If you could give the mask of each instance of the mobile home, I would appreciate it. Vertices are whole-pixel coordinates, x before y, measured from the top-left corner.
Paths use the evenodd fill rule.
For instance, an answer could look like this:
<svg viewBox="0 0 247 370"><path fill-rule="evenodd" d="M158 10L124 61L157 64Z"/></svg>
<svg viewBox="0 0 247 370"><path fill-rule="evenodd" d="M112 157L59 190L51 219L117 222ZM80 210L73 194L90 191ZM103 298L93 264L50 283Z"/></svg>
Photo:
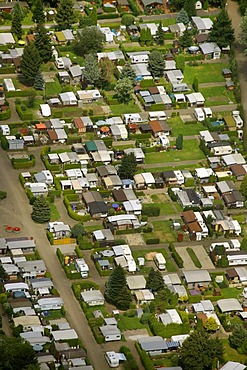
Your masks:
<svg viewBox="0 0 247 370"><path fill-rule="evenodd" d="M205 120L205 116L204 112L202 108L195 108L194 113L194 114L196 118L196 120L200 122Z"/></svg>
<svg viewBox="0 0 247 370"><path fill-rule="evenodd" d="M165 270L166 266L166 260L162 253L156 253L154 257L154 261L159 270Z"/></svg>

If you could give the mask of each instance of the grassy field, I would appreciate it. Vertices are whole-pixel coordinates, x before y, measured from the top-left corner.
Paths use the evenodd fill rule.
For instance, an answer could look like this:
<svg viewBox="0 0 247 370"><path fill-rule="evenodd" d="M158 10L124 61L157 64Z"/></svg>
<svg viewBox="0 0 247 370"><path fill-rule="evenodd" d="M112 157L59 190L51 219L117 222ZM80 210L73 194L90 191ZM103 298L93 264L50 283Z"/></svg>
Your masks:
<svg viewBox="0 0 247 370"><path fill-rule="evenodd" d="M161 211L160 214L163 215L170 215L176 213L176 211L173 206L173 202L171 201L169 197L164 194L157 194L159 195L153 194L155 195L151 195L152 200L155 205L159 206Z"/></svg>
<svg viewBox="0 0 247 370"><path fill-rule="evenodd" d="M176 236L173 230L172 230L170 221L153 221L152 223L153 227L153 231L150 233L144 233L143 235L145 240L152 238L158 238L160 239L160 243L168 243L175 242L176 238Z"/></svg>
<svg viewBox="0 0 247 370"><path fill-rule="evenodd" d="M55 76L54 81L55 82L47 82L45 85L45 92L47 96L56 96L60 93L62 92L62 87L59 82L57 78Z"/></svg>
<svg viewBox="0 0 247 370"><path fill-rule="evenodd" d="M136 105L134 101L133 101L128 104L126 105L127 104L110 105L110 108L113 114L120 115L130 113L139 113L140 111L139 107Z"/></svg>
<svg viewBox="0 0 247 370"><path fill-rule="evenodd" d="M226 362L229 361L233 361L243 363L245 363L247 358L246 355L242 354L239 354L236 350L231 347L230 348L229 340L227 339L221 339L222 343L223 343L224 351L224 358Z"/></svg>
<svg viewBox="0 0 247 370"><path fill-rule="evenodd" d="M229 67L228 63L224 63L220 62L219 63L205 64L201 64L197 66L190 66L187 64L185 65L184 76L184 82L191 84L193 83L194 77L198 77L199 84L201 83L216 82L224 82L225 80L222 74L222 69L225 68L229 68Z"/></svg>
<svg viewBox="0 0 247 370"><path fill-rule="evenodd" d="M55 205L56 204L51 203L50 206L51 214L50 221L56 221L60 219L60 215Z"/></svg>
<svg viewBox="0 0 247 370"><path fill-rule="evenodd" d="M129 330L144 329L148 328L143 324L141 324L139 319L136 317L129 317L121 315L120 315L118 319L118 328L121 330L119 331Z"/></svg>
<svg viewBox="0 0 247 370"><path fill-rule="evenodd" d="M158 253L162 253L166 259L166 270L169 272L176 272L177 270L176 266L172 259L170 258L168 252L163 248L164 249L160 249L158 246L157 249L153 250L154 252ZM145 258L145 257L149 252L150 254L150 250L146 249L148 250L132 250L132 254L135 260L137 260L137 258L141 257ZM149 233L148 235L150 235Z"/></svg>
<svg viewBox="0 0 247 370"><path fill-rule="evenodd" d="M241 289L233 288L224 288L222 289L221 290L221 294L222 294L224 298L239 298L239 297L242 292L242 290Z"/></svg>
<svg viewBox="0 0 247 370"><path fill-rule="evenodd" d="M85 231L89 232L90 233L96 230L98 230L103 229L103 225L93 225L87 226L85 222L84 225Z"/></svg>
<svg viewBox="0 0 247 370"><path fill-rule="evenodd" d="M181 134L185 136L196 135L198 135L200 131L205 130L205 126L200 122L189 124L183 123L180 117L175 117L167 120L168 125L172 130L172 136L175 137Z"/></svg>
<svg viewBox="0 0 247 370"><path fill-rule="evenodd" d="M173 150L166 152L162 152L157 155L157 153L147 153L145 157L145 160L146 164L164 163L169 162L179 161L194 160L198 159L199 160L204 159L205 157L203 153L199 148L199 144L197 140L195 139L191 139L193 140L184 140L183 143L183 149L181 150ZM175 145L175 142L171 142L171 146Z"/></svg>
<svg viewBox="0 0 247 370"><path fill-rule="evenodd" d="M146 172L160 172L168 170L193 170L196 168L203 167L207 167L206 161L201 161L200 163L196 164L180 165L179 162L174 164L173 166L163 166L155 168L151 167L152 168L145 167L145 169L143 169L140 167L137 172L139 173Z"/></svg>
<svg viewBox="0 0 247 370"><path fill-rule="evenodd" d="M233 91L229 91L223 86L216 86L218 87L202 88L199 87L200 92L201 92L205 99L205 106L209 106L228 105L230 100L234 103L236 103L236 102Z"/></svg>

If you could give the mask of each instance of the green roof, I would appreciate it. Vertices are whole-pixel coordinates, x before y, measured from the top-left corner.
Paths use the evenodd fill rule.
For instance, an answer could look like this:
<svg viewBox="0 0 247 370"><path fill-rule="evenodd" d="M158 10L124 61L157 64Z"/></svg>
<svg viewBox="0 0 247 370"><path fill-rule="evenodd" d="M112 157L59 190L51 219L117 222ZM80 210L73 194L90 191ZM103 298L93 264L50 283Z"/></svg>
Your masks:
<svg viewBox="0 0 247 370"><path fill-rule="evenodd" d="M95 145L94 141L87 141L86 143L85 141L85 146L87 151L90 152L98 151L96 144Z"/></svg>

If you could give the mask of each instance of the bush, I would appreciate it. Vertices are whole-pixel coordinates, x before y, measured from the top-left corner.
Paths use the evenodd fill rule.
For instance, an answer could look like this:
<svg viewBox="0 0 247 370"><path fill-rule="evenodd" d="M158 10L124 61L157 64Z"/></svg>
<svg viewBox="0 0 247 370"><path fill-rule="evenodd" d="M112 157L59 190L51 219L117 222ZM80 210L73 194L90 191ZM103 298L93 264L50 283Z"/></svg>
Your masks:
<svg viewBox="0 0 247 370"><path fill-rule="evenodd" d="M138 370L138 366L137 363L130 350L127 346L122 346L119 351L125 355L127 361L124 364L125 369L128 370Z"/></svg>
<svg viewBox="0 0 247 370"><path fill-rule="evenodd" d="M112 19L117 18L119 17L118 13L106 13L108 14L104 14L98 15L98 19Z"/></svg>
<svg viewBox="0 0 247 370"><path fill-rule="evenodd" d="M141 84L140 85L142 89L143 87L143 89L155 86L154 80L152 79L145 79L141 80ZM164 107L164 104L163 105Z"/></svg>
<svg viewBox="0 0 247 370"><path fill-rule="evenodd" d="M3 191L0 191L0 200L2 200L6 198L7 196L7 192Z"/></svg>
<svg viewBox="0 0 247 370"><path fill-rule="evenodd" d="M13 66L9 66L7 67L1 67L0 70L0 74L5 74L3 75L8 74L14 74L15 72L15 67ZM5 94L7 97L7 92Z"/></svg>
<svg viewBox="0 0 247 370"><path fill-rule="evenodd" d="M22 120L26 120L28 121L33 120L33 114L31 113L24 112L21 105L17 104L16 106L16 110L19 116Z"/></svg>
<svg viewBox="0 0 247 370"><path fill-rule="evenodd" d="M9 107L6 111L0 112L0 121L6 120L10 118L11 116L11 111Z"/></svg>
<svg viewBox="0 0 247 370"><path fill-rule="evenodd" d="M1 145L3 150L8 150L9 147L8 142L5 136L1 136Z"/></svg>
<svg viewBox="0 0 247 370"><path fill-rule="evenodd" d="M139 342L135 342L135 345L138 353L140 357L141 361L142 364L145 369L146 370L153 370L155 369L152 361L148 354L143 350L141 349L139 344L137 343Z"/></svg>
<svg viewBox="0 0 247 370"><path fill-rule="evenodd" d="M171 252L172 256L176 263L179 268L183 268L183 261L179 254L177 252L173 244L171 244L169 245L169 249Z"/></svg>
<svg viewBox="0 0 247 370"><path fill-rule="evenodd" d="M51 245L55 244L54 243L54 240L53 233L48 231L47 229L46 234L48 239ZM59 252L58 253L58 248L57 251L57 256Z"/></svg>
<svg viewBox="0 0 247 370"><path fill-rule="evenodd" d="M158 238L149 238L151 239L147 239L146 242L147 245L155 244L159 244L160 243L160 239Z"/></svg>
<svg viewBox="0 0 247 370"><path fill-rule="evenodd" d="M144 216L153 217L158 217L160 214L160 207L158 205L150 204L143 204L142 213Z"/></svg>
<svg viewBox="0 0 247 370"><path fill-rule="evenodd" d="M23 188L24 188L25 180L21 173L19 175L19 180Z"/></svg>
<svg viewBox="0 0 247 370"><path fill-rule="evenodd" d="M35 157L32 155L30 155L29 159L25 160L21 159L18 159L12 158L11 162L14 169L21 169L30 168L34 166L35 166Z"/></svg>

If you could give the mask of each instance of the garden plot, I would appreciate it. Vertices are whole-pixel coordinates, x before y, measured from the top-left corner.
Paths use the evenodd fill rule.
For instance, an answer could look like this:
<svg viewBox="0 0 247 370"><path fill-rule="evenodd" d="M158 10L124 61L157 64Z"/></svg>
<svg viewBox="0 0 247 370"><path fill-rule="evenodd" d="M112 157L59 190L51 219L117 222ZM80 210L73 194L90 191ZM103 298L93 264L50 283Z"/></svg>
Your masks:
<svg viewBox="0 0 247 370"><path fill-rule="evenodd" d="M183 123L190 122L195 120L195 117L193 115L187 114L189 115L181 115L180 117Z"/></svg>
<svg viewBox="0 0 247 370"><path fill-rule="evenodd" d="M128 235L124 235L124 236L126 240L128 245L131 246L135 245L136 246L140 246L145 245L145 242L143 238L142 234L126 234Z"/></svg>
<svg viewBox="0 0 247 370"><path fill-rule="evenodd" d="M126 330L124 333L124 337L125 335L126 340L136 341L141 338L145 337L149 337L149 333L148 333L147 329L138 329L136 330Z"/></svg>

